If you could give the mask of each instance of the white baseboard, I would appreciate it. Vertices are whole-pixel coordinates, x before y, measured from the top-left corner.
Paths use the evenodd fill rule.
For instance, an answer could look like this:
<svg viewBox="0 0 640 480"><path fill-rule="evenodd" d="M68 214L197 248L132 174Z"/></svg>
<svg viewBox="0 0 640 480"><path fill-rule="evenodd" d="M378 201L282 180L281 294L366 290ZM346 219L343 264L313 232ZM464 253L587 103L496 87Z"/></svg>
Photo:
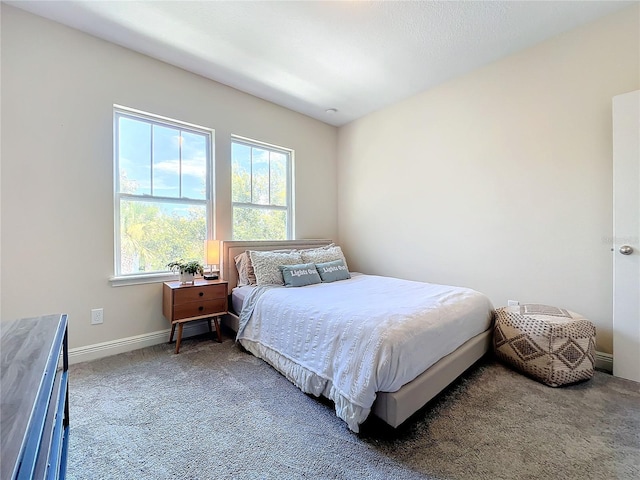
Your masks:
<svg viewBox="0 0 640 480"><path fill-rule="evenodd" d="M69 349L69 363L73 364L97 359L163 343L168 342L170 329L158 331L149 333L86 346ZM205 322L196 322L184 325L183 338L208 332L208 327Z"/></svg>
<svg viewBox="0 0 640 480"><path fill-rule="evenodd" d="M162 343L167 342L169 337L170 329L154 332L86 346L75 348L69 350L69 363L73 364L127 352L146 347ZM596 368L609 372L613 372L613 356L610 354L596 351ZM206 323L199 322L185 325L182 337L187 337L200 334L207 333L208 329Z"/></svg>
<svg viewBox="0 0 640 480"><path fill-rule="evenodd" d="M613 355L611 354L596 351L596 368L607 371L607 372L612 373L613 371Z"/></svg>

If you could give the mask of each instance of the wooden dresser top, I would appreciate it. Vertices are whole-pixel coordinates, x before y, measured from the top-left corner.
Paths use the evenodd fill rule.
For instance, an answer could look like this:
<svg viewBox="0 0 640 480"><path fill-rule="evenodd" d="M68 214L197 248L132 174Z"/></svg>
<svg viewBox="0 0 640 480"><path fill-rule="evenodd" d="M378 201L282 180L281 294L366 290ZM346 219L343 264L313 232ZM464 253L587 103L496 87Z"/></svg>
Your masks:
<svg viewBox="0 0 640 480"><path fill-rule="evenodd" d="M55 353L55 345L60 342L66 326L66 315L55 314L45 316L0 322L0 393L0 430L2 434L0 445L0 479L12 479L14 469L22 448L24 439L32 417L32 411L41 386L42 379L51 355Z"/></svg>

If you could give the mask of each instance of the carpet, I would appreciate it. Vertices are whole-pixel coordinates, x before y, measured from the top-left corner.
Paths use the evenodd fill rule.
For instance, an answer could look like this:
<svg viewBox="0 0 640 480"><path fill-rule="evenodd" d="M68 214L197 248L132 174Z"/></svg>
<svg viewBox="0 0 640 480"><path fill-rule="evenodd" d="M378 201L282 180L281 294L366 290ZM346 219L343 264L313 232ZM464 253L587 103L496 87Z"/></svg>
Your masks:
<svg viewBox="0 0 640 480"><path fill-rule="evenodd" d="M554 390L513 371L487 356L395 431L374 418L363 424L361 434L353 434L335 414L331 403L304 394L264 362L243 351L227 335L222 344L200 337L185 339L177 356L172 345L164 344L70 366L70 438L67 474L69 479L202 479L439 479L640 479L640 384L599 372L589 381Z"/></svg>

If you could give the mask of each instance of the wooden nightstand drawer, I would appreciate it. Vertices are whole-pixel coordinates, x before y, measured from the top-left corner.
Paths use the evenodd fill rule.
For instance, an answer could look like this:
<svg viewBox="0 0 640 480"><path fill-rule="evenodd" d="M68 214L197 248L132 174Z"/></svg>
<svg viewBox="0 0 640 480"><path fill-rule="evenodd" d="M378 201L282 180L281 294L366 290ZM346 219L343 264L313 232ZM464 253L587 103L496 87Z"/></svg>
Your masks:
<svg viewBox="0 0 640 480"><path fill-rule="evenodd" d="M173 321L186 318L212 314L226 312L226 298L221 298L207 301L191 302L174 306L173 315Z"/></svg>
<svg viewBox="0 0 640 480"><path fill-rule="evenodd" d="M221 299L226 299L227 295L227 288L226 284L218 284L216 285L199 285L178 289L174 291L174 306L192 302L200 302L204 300Z"/></svg>

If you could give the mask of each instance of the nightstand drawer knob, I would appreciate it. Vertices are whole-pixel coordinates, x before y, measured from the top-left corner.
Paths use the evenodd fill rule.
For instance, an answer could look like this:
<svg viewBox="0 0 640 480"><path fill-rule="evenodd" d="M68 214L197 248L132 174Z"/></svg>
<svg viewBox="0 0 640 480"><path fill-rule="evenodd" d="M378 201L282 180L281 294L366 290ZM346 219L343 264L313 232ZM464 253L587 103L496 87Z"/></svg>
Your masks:
<svg viewBox="0 0 640 480"><path fill-rule="evenodd" d="M204 294L204 292L199 292L199 296L202 297Z"/></svg>
<svg viewBox="0 0 640 480"><path fill-rule="evenodd" d="M199 306L198 310L201 311L205 310L204 309L204 306Z"/></svg>

